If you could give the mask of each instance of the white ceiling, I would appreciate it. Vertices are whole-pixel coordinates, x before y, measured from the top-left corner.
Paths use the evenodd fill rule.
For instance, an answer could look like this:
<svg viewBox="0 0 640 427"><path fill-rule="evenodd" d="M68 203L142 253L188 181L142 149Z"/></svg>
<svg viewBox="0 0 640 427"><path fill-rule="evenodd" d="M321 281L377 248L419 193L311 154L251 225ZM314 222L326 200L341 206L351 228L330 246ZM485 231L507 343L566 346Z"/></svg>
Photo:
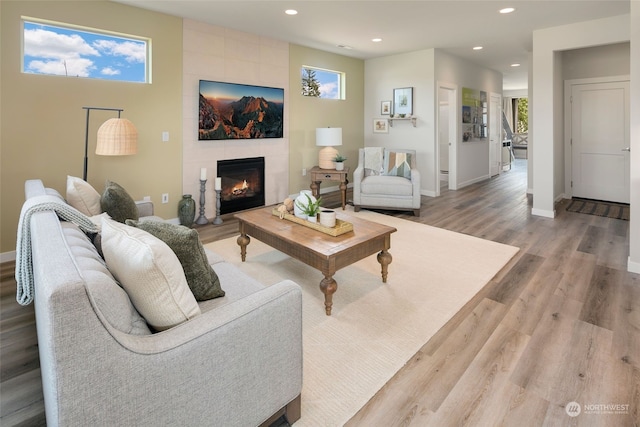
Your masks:
<svg viewBox="0 0 640 427"><path fill-rule="evenodd" d="M113 0L121 3L221 26L356 58L366 59L431 48L437 48L502 73L505 91L527 88L528 53L532 50L532 30L629 13L630 0L500 0L492 1L480 0L460 1L456 0L370 1L293 0L287 1L253 0ZM515 12L505 15L499 14L497 10L508 6L516 8ZM291 8L300 12L294 16L287 16L284 11ZM370 40L378 36L384 40L376 44ZM484 46L481 51L473 51L472 46ZM350 51L337 45L351 46ZM520 63L521 67L510 67L514 63Z"/></svg>

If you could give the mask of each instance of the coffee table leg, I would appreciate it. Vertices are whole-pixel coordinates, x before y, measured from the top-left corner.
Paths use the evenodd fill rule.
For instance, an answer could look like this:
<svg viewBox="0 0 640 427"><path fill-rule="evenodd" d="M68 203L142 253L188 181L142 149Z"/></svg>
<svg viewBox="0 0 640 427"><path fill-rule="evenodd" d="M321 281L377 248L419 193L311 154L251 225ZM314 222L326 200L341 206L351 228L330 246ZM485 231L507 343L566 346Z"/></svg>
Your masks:
<svg viewBox="0 0 640 427"><path fill-rule="evenodd" d="M330 316L332 308L332 298L337 289L337 283L332 276L326 276L320 283L320 290L324 293L325 297L325 307L326 315Z"/></svg>
<svg viewBox="0 0 640 427"><path fill-rule="evenodd" d="M246 258L246 248L247 246L250 242L250 237L245 234L241 234L237 239L237 242L241 249L241 258L242 262L245 262Z"/></svg>
<svg viewBox="0 0 640 427"><path fill-rule="evenodd" d="M392 262L392 258L391 254L387 251L383 250L377 255L377 259L381 266L382 279L383 283L387 282L388 269L388 265Z"/></svg>

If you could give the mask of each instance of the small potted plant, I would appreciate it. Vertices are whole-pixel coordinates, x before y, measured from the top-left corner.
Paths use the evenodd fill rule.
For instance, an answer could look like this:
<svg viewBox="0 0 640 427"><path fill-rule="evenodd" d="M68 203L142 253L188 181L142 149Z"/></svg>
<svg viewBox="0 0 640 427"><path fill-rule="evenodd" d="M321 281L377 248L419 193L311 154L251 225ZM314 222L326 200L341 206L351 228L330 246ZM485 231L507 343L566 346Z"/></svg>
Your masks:
<svg viewBox="0 0 640 427"><path fill-rule="evenodd" d="M303 214L307 215L307 220L311 222L317 222L317 216L321 209L320 205L321 203L322 197L320 197L315 201L307 194L305 194L307 200L307 204L303 203L296 199L296 204Z"/></svg>
<svg viewBox="0 0 640 427"><path fill-rule="evenodd" d="M347 158L339 154L335 156L334 161L336 169L337 170L344 170L344 163L347 159Z"/></svg>

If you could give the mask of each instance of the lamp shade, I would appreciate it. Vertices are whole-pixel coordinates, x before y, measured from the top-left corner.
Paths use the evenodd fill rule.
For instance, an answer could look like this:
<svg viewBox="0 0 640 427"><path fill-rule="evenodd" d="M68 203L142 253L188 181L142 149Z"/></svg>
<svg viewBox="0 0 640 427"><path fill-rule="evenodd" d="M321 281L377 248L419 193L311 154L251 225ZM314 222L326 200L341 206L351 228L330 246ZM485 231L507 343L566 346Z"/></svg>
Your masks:
<svg viewBox="0 0 640 427"><path fill-rule="evenodd" d="M339 152L333 147L342 145L342 128L316 128L316 145L324 147L319 153L319 167L322 169L334 169L334 158Z"/></svg>
<svg viewBox="0 0 640 427"><path fill-rule="evenodd" d="M316 128L316 146L338 146L342 145L342 128Z"/></svg>
<svg viewBox="0 0 640 427"><path fill-rule="evenodd" d="M137 140L138 134L136 129L132 122L126 119L120 118L111 118L101 125L97 133L97 139L96 154L108 156L131 155L137 153Z"/></svg>

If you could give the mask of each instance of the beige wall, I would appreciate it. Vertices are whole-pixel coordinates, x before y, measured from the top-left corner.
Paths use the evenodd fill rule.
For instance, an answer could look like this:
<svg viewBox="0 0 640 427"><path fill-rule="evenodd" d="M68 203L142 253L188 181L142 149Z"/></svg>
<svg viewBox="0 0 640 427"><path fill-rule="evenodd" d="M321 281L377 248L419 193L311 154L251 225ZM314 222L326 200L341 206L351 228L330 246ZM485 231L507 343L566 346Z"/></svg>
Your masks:
<svg viewBox="0 0 640 427"><path fill-rule="evenodd" d="M289 134L290 145L289 150L289 183L290 191L293 195L303 189L308 189L310 184L309 176L302 176L302 168L309 169L318 164L319 147L315 146L315 130L319 127L341 127L343 131L343 145L337 148L340 153L348 158L346 165L353 171L357 165L358 148L364 147L364 131L363 127L364 117L363 107L364 103L364 61L296 45L290 45L290 66L289 115L290 119ZM333 100L301 96L300 72L303 65L343 72L346 74L346 100ZM330 188L337 189L337 183L327 182L321 185L321 192Z"/></svg>
<svg viewBox="0 0 640 427"><path fill-rule="evenodd" d="M107 178L122 184L136 200L148 195L155 203L157 215L171 218L176 217L177 203L181 194L182 81L181 77L182 19L106 1L90 2L64 1L2 1L1 6L1 77L0 190L1 253L13 251L20 208L24 200L24 183L25 179L40 178L48 186L56 189L65 195L66 175L82 176L84 151L85 116L84 106L124 108L123 115L134 123L139 133L138 155L122 157L95 156L95 135L100 124L114 115L108 112L91 111L88 180L100 193ZM21 74L21 15L151 38L153 46L153 84L138 84L54 76ZM161 193L170 193L170 204L161 204ZM163 143L161 137L163 131L169 131L171 141Z"/></svg>

